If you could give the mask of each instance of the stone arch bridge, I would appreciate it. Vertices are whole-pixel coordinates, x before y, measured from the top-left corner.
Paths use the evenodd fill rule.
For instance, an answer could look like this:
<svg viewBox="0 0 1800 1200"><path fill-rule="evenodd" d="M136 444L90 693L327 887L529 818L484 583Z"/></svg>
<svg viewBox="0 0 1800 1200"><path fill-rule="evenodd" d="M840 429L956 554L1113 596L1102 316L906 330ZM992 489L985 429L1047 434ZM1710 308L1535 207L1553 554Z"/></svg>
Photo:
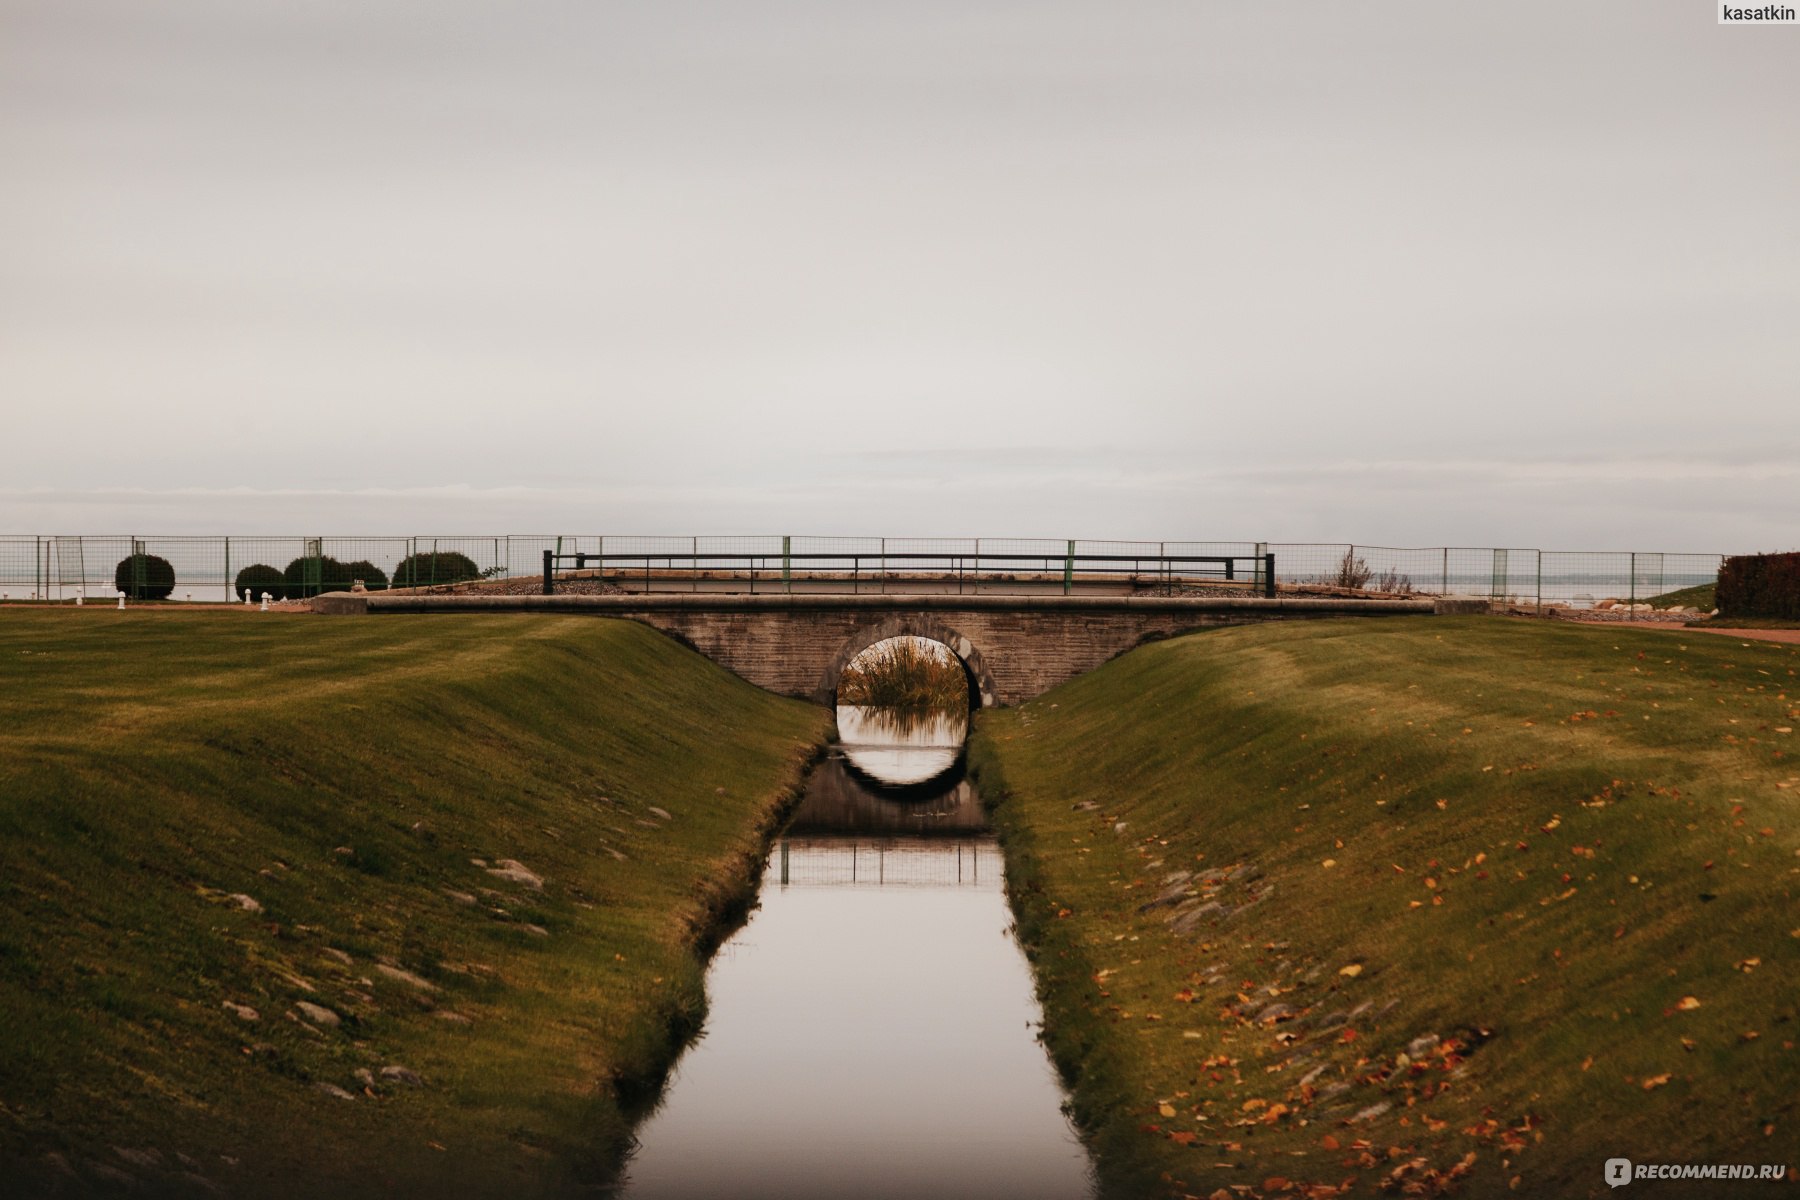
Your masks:
<svg viewBox="0 0 1800 1200"><path fill-rule="evenodd" d="M917 635L943 643L959 656L970 676L972 693L985 706L1021 703L1140 644L1206 627L1350 616L1373 618L1452 611L1455 601L1292 598L992 595L878 595L647 593L614 595L437 595L332 593L314 599L313 610L326 613L533 612L581 613L640 621L668 634L749 681L776 693L832 704L841 670L863 649L893 636Z"/></svg>

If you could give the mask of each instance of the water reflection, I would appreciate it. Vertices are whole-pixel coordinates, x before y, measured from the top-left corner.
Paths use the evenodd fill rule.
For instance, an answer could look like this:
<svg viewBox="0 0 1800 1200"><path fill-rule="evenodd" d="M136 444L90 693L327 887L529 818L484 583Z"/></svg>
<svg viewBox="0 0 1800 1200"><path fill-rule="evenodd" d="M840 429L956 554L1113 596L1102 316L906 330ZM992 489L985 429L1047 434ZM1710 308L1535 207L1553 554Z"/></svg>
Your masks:
<svg viewBox="0 0 1800 1200"><path fill-rule="evenodd" d="M918 785L950 770L959 759L969 723L965 710L838 705L836 709L841 749L854 767L879 783L894 786Z"/></svg>
<svg viewBox="0 0 1800 1200"><path fill-rule="evenodd" d="M1035 1034L1041 1020L1026 960L1011 937L1000 852L982 822L979 800L968 781L950 781L934 796L907 802L876 794L834 758L817 768L793 823L777 843L753 918L722 947L708 974L709 1013L701 1039L681 1059L659 1109L645 1124L623 1188L629 1200L888 1198L1073 1199L1093 1194L1087 1159L1060 1108L1064 1096Z"/></svg>
<svg viewBox="0 0 1800 1200"><path fill-rule="evenodd" d="M790 838L838 834L940 836L964 836L987 831L987 820L972 783L956 774L941 777L933 784L875 792L850 770L843 755L835 754L815 767L787 829Z"/></svg>

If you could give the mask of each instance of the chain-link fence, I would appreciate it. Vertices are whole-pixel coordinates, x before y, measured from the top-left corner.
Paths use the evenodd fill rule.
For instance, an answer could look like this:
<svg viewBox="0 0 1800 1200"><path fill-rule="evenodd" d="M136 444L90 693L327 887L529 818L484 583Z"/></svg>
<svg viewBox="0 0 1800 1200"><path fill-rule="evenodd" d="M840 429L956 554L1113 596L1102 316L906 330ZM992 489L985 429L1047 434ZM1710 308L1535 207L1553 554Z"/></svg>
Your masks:
<svg viewBox="0 0 1800 1200"><path fill-rule="evenodd" d="M1526 605L1588 608L1605 599L1638 603L1716 582L1724 554L1627 551L1554 551L1529 548L1458 547L1408 548L1336 544L1271 544L1278 586L1286 590L1331 592L1343 590L1385 593L1476 596Z"/></svg>
<svg viewBox="0 0 1800 1200"><path fill-rule="evenodd" d="M512 535L491 536L291 537L81 535L0 537L0 599L70 601L78 597L109 600L121 590L134 598L222 602L261 597L296 598L349 588L356 579L371 590L469 585L533 591L551 553L560 573L584 555L579 575L622 590L1005 592L1266 595L1271 579L1281 594L1469 595L1524 604L1588 607L1604 599L1640 601L1716 581L1723 555L1654 552L1577 552L1514 548L1403 548L1359 545L1206 541L758 536Z"/></svg>

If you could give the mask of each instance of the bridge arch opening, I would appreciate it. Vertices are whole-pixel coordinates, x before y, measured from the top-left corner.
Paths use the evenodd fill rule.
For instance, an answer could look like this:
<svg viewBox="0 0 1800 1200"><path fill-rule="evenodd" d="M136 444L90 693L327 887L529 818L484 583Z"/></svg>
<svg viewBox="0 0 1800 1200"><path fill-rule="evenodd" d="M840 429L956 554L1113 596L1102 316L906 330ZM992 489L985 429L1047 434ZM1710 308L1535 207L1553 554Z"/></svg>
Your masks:
<svg viewBox="0 0 1800 1200"><path fill-rule="evenodd" d="M980 705L980 685L966 661L949 642L913 633L901 633L874 641L848 657L837 672L835 700L839 742L835 754L855 776L884 795L917 799L941 792L960 775L972 711Z"/></svg>
<svg viewBox="0 0 1800 1200"><path fill-rule="evenodd" d="M997 691L981 652L966 636L941 622L913 614L902 614L872 623L859 629L844 642L827 665L815 691L815 700L827 705L835 705L846 669L863 653L878 644L900 638L916 638L943 646L961 667L967 686L969 710L995 706Z"/></svg>

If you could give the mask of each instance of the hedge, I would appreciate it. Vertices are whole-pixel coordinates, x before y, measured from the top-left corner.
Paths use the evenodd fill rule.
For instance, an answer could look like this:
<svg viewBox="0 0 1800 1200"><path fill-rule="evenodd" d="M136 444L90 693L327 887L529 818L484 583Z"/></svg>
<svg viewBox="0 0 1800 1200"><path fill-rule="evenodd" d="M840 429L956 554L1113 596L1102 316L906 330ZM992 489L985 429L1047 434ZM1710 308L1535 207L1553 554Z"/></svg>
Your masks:
<svg viewBox="0 0 1800 1200"><path fill-rule="evenodd" d="M423 552L408 556L400 561L391 577L391 586L398 588L448 584L481 578L481 572L473 560L461 552Z"/></svg>
<svg viewBox="0 0 1800 1200"><path fill-rule="evenodd" d="M144 554L133 554L119 561L114 576L116 590L136 600L165 600L174 590L175 574L171 563L159 556Z"/></svg>
<svg viewBox="0 0 1800 1200"><path fill-rule="evenodd" d="M368 591L384 590L388 584L388 577L385 572L367 560L356 560L343 564L349 582L345 585L347 589L355 580L361 580Z"/></svg>
<svg viewBox="0 0 1800 1200"><path fill-rule="evenodd" d="M1716 603L1721 616L1771 618L1800 620L1800 552L1732 556L1727 558L1722 566L1717 584Z"/></svg>
<svg viewBox="0 0 1800 1200"><path fill-rule="evenodd" d="M259 599L264 592L276 600L286 596L285 580L281 571L269 565L259 563L242 568L236 575L234 582L234 593L239 600L244 600L247 589L252 599Z"/></svg>

